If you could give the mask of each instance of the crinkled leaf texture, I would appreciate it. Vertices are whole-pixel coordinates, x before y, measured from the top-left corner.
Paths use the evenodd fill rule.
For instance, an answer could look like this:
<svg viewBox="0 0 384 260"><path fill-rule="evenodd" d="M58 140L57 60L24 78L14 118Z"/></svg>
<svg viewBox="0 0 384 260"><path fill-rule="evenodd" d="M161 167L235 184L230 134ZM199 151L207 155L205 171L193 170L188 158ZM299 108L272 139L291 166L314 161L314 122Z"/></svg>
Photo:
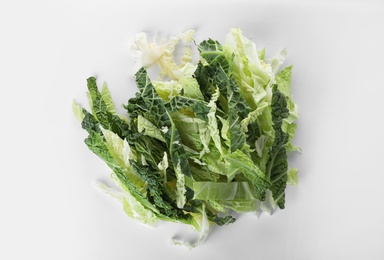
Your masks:
<svg viewBox="0 0 384 260"><path fill-rule="evenodd" d="M127 215L145 224L151 224L161 220L181 222L192 226L201 233L196 241L181 241L174 239L175 243L192 248L205 241L213 225L223 225L235 222L233 213L252 212L272 212L277 205L282 210L285 206L285 190L287 184L296 185L298 180L298 170L294 168L288 169L287 152L299 150L293 143L298 115L297 106L294 102L290 85L291 81L292 66L279 70L287 54L285 49L269 60L265 60L266 50L257 51L255 44L244 36L240 29L231 29L223 45L212 39L205 40L197 46L200 57L200 61L193 62L193 31L188 31L167 40L149 42L146 33L138 34L132 46L138 58L140 67L134 77L139 91L123 105L128 115L118 115L110 92L106 84L99 91L96 78L90 77L87 81L90 113L74 101L73 106L74 115L89 135L85 140L86 145L112 169L111 178L120 190L114 189L103 183L97 183L97 187L119 201ZM152 82L147 71L155 66L160 69L159 77ZM174 51L181 42L184 46L180 61L176 62Z"/></svg>

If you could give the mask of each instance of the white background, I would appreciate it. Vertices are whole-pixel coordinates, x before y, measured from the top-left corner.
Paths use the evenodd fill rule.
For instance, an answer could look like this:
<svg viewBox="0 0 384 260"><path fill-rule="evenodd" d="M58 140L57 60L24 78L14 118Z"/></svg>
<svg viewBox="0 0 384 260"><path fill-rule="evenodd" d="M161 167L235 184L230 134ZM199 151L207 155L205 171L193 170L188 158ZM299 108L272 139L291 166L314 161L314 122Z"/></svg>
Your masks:
<svg viewBox="0 0 384 260"><path fill-rule="evenodd" d="M189 1L181 4L164 0L160 3L125 1L2 1L0 5L0 109L1 113L0 218L0 259L231 259L384 259L384 169L383 103L384 99L384 4L379 1L270 2L266 1ZM294 64L293 93L301 114L295 143L303 148L303 154L291 157L291 163L300 169L300 184L287 189L286 209L260 218L250 215L243 216L235 224L215 229L205 244L191 251L170 244L170 238L182 229L179 225L162 224L155 229L145 227L128 218L117 203L94 189L91 184L93 180L108 180L109 169L82 144L86 134L72 117L71 104L74 98L85 106L86 78L93 75L108 83L117 105L124 103L136 90L131 78L128 42L137 32L144 31L169 36L191 28L196 29L197 42L208 37L223 40L230 27L241 27L246 35L254 40L259 48L266 47L269 57L285 46L290 54L286 64Z"/></svg>

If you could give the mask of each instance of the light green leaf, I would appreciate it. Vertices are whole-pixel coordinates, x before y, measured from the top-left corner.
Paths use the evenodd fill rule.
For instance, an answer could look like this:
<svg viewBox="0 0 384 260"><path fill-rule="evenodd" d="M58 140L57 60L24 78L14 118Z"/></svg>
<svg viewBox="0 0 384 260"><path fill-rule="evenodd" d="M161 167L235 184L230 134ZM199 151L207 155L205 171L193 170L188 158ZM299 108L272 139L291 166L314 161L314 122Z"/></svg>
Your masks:
<svg viewBox="0 0 384 260"><path fill-rule="evenodd" d="M235 78L239 85L241 92L246 99L247 103L254 109L258 107L264 107L264 103L267 96L267 92L266 88L271 79L270 80L271 75L268 72L268 64L261 62L255 44L244 36L241 30L234 27L226 37L226 41L223 47L225 53L228 59L233 58L232 66L234 78Z"/></svg>
<svg viewBox="0 0 384 260"><path fill-rule="evenodd" d="M284 49L280 51L276 56L272 58L271 62L272 72L275 74L277 74L280 68L280 67L284 62L286 58L287 54L288 54L286 49Z"/></svg>
<svg viewBox="0 0 384 260"><path fill-rule="evenodd" d="M72 106L72 110L75 117L79 122L82 122L85 116L83 112L83 110L81 106L75 101L73 101Z"/></svg>
<svg viewBox="0 0 384 260"><path fill-rule="evenodd" d="M184 91L183 96L199 100L204 100L203 94L202 94L198 83L196 79L192 77L184 77L180 79L179 82L182 87L183 91Z"/></svg>
<svg viewBox="0 0 384 260"><path fill-rule="evenodd" d="M265 196L265 192L268 187L269 189L270 183L265 174L249 157L239 150L236 151L227 155L226 158L230 165L228 166L232 169L235 169L239 171L254 185L255 191L255 195L257 199L263 200Z"/></svg>
<svg viewBox="0 0 384 260"><path fill-rule="evenodd" d="M165 140L163 136L163 134L160 129L159 129L147 119L140 115L139 115L137 119L139 120L137 122L138 132L143 132L144 130L144 135L155 138L163 142L165 142Z"/></svg>
<svg viewBox="0 0 384 260"><path fill-rule="evenodd" d="M106 83L104 82L103 84L101 93L102 99L105 102L107 111L111 113L112 114L116 114L116 111L114 103L112 99L111 94L108 88Z"/></svg>
<svg viewBox="0 0 384 260"><path fill-rule="evenodd" d="M111 174L111 178L118 187L120 187L121 191L117 191L113 189L105 184L101 182L95 182L96 187L104 193L116 199L121 203L126 214L130 217L144 224L152 224L157 222L158 220L157 216L150 210L149 210L139 203L137 199L129 192L129 190L124 188L119 181L115 174Z"/></svg>
<svg viewBox="0 0 384 260"><path fill-rule="evenodd" d="M201 155L210 151L208 146L211 138L208 130L207 123L199 118L193 117L190 115L179 112L171 114L173 121L180 135L181 140L183 144L193 150L198 151Z"/></svg>
<svg viewBox="0 0 384 260"><path fill-rule="evenodd" d="M176 96L180 95L181 91L182 91L183 87L179 82L172 80L170 81L153 81L152 83L157 93L163 100L167 101L171 99L175 96Z"/></svg>
<svg viewBox="0 0 384 260"><path fill-rule="evenodd" d="M287 184L290 185L297 185L298 183L298 174L299 170L296 168L291 168L290 170L289 168L287 175L288 175Z"/></svg>
<svg viewBox="0 0 384 260"><path fill-rule="evenodd" d="M208 200L217 201L245 201L256 200L254 187L247 182L231 182L227 183L223 182L194 182L193 186L194 194L194 199Z"/></svg>

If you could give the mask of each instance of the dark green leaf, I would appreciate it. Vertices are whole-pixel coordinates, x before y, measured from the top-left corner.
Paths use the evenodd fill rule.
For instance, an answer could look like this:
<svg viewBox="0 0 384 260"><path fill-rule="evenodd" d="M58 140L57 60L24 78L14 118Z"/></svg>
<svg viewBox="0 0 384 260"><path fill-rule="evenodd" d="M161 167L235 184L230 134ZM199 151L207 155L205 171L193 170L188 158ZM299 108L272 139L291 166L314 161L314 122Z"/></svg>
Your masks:
<svg viewBox="0 0 384 260"><path fill-rule="evenodd" d="M274 142L270 151L270 158L267 164L267 175L270 179L272 183L270 189L272 193L273 197L280 208L284 208L285 200L285 191L287 179L288 164L287 157L286 145L288 141L289 135L282 130L282 123L283 119L289 117L289 111L287 108L287 103L285 98L283 94L278 90L277 85L273 85L272 105L271 103L272 111L272 115L273 127L275 131L275 138Z"/></svg>
<svg viewBox="0 0 384 260"><path fill-rule="evenodd" d="M96 77L91 77L87 79L87 84L91 99L92 99L92 109L95 113L95 117L99 122L102 127L111 131L123 138L127 136L129 128L128 124L117 115L112 113L108 111L108 107L106 103L103 99L101 94L98 89L96 82Z"/></svg>

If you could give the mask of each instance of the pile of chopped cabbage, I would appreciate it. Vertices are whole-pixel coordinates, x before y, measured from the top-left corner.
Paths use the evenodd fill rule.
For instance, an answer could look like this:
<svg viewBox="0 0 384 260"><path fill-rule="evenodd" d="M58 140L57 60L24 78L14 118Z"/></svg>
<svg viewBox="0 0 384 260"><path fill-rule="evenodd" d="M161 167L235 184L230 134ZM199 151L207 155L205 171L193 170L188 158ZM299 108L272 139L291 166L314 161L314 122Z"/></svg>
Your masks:
<svg viewBox="0 0 384 260"><path fill-rule="evenodd" d="M100 157L112 170L112 179L120 188L120 192L100 183L100 188L120 201L127 215L145 224L150 224L160 220L181 222L195 227L200 233L198 240L193 242L175 242L193 247L204 241L214 224L223 225L235 222L234 213L255 212L259 214L264 211L271 213L276 207L283 209L285 204L285 191L287 184L296 184L298 169L288 167L287 153L299 150L292 142L296 129L295 121L298 117L298 109L293 100L290 86L292 66L281 68L287 54L285 49L270 60L265 59L265 49L257 51L255 44L244 36L240 29L231 29L223 45L212 39L205 40L196 46L200 55L198 62L193 62L194 31L189 31L160 42L149 42L146 33L139 33L131 47L136 56L138 69L135 78L139 92L124 105L127 115L117 114L110 92L105 84L99 89L93 76L88 79L89 112L74 101L73 112L89 135L84 141L90 150ZM147 71L156 67L159 72L158 78L151 80ZM183 44L180 62L176 62L175 50Z"/></svg>

